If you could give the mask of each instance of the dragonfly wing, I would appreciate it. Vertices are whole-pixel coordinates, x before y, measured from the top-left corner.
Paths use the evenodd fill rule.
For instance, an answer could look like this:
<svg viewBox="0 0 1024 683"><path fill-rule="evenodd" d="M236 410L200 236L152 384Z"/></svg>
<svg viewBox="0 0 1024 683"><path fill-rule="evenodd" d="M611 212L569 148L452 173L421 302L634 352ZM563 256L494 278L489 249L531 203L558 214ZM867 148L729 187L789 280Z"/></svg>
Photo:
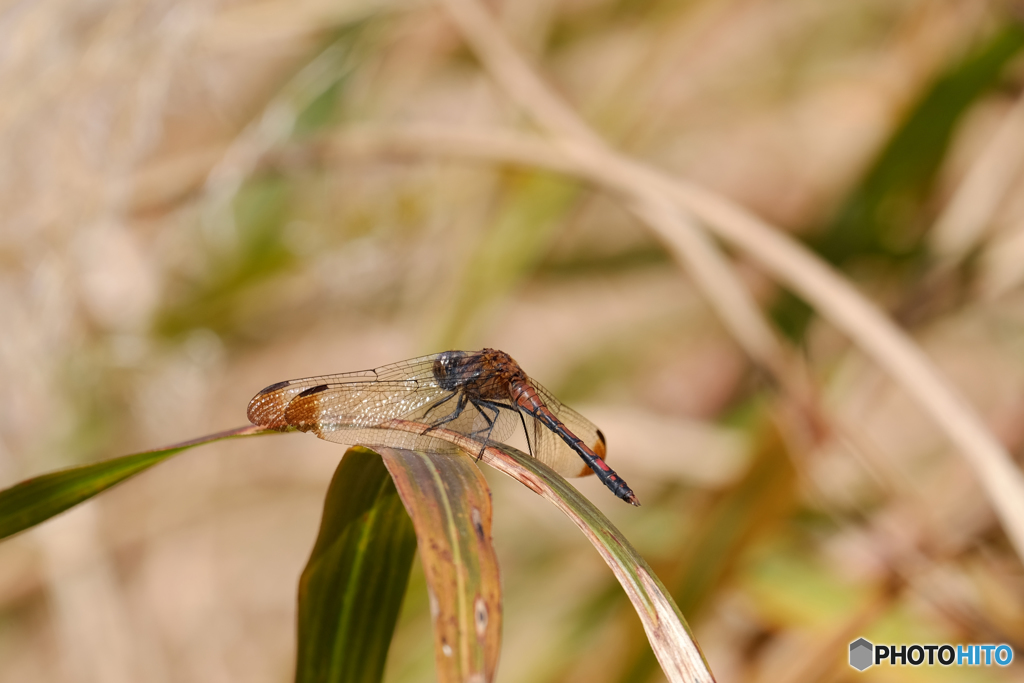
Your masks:
<svg viewBox="0 0 1024 683"><path fill-rule="evenodd" d="M389 428L374 428L344 427L329 430L316 432L319 437L325 440L345 445L381 446L404 449L448 453L458 451L457 447L448 441L425 434L421 434Z"/></svg>
<svg viewBox="0 0 1024 683"><path fill-rule="evenodd" d="M511 408L465 402L459 411L461 394L440 387L434 375L434 364L440 354L433 354L365 371L311 377L281 382L263 389L250 403L247 415L254 424L273 429L285 430L290 427L313 432L321 438L338 443L385 446L445 452L456 449L449 442L424 434L388 428L387 423L394 419L447 428L482 440L503 440L518 423L518 415L509 416Z"/></svg>
<svg viewBox="0 0 1024 683"><path fill-rule="evenodd" d="M533 455L564 477L576 477L589 475L594 473L573 449L557 434L553 432L540 421L530 416L526 416L528 437ZM606 460L606 442L603 434L594 424L574 410L562 404L550 391L531 381L538 395L553 415L565 426L567 430L585 443L597 455Z"/></svg>
<svg viewBox="0 0 1024 683"><path fill-rule="evenodd" d="M456 402L451 393L430 382L399 381L352 382L316 385L300 393L287 404L283 417L288 425L303 431L314 431L318 434L340 429L380 427L395 419L429 423L436 417L442 417L447 413L441 411Z"/></svg>
<svg viewBox="0 0 1024 683"><path fill-rule="evenodd" d="M439 354L435 354L388 365L372 370L317 376L280 382L265 388L252 399L248 408L248 417L253 424L270 429L285 430L290 427L303 428L301 424L293 423L290 419L303 420L308 429L316 414L322 414L338 424L337 413L355 414L358 425L371 426L387 419L386 414L406 415L442 392L433 377L433 365ZM304 399L289 419L288 411L293 401L304 393ZM394 399L393 405L387 410L382 404ZM324 394L316 399L304 400L310 396ZM321 413L316 412L317 407L323 408Z"/></svg>
<svg viewBox="0 0 1024 683"><path fill-rule="evenodd" d="M501 441L520 423L515 411L465 402L459 410L460 395L438 388L432 389L420 388L406 395L397 393L406 384L402 382L400 387L381 386L380 392L387 397L382 403L365 388L353 388L349 385L341 385L347 390L339 391L334 385L317 392L319 385L295 397L285 410L288 423L304 431L314 431L320 438L342 444L376 445L439 452L451 452L458 449L450 442L433 436L427 426L443 428L464 434L483 443L489 440ZM424 424L424 432L416 433L387 427L389 420L400 420Z"/></svg>

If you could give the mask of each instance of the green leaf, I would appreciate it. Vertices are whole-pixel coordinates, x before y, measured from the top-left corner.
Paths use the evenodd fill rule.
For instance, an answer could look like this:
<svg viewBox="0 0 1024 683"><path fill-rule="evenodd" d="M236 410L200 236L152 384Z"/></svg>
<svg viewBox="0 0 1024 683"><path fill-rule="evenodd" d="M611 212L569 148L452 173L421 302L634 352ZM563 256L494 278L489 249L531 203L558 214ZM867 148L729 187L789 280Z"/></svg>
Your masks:
<svg viewBox="0 0 1024 683"><path fill-rule="evenodd" d="M438 681L442 683L470 681L493 681L501 644L502 602L497 558L491 542L491 495L483 475L471 458L463 455L380 448L380 452L415 526L429 593L434 634Z"/></svg>
<svg viewBox="0 0 1024 683"><path fill-rule="evenodd" d="M319 536L299 583L297 683L374 682L381 680L390 643L407 585L416 546L415 532L392 480L377 454L357 446L347 451L335 473L327 494Z"/></svg>
<svg viewBox="0 0 1024 683"><path fill-rule="evenodd" d="M257 427L249 426L202 437L164 448L125 456L97 463L69 468L32 478L0 492L0 540L34 526L157 464L170 457L195 446L223 439L257 434L265 431Z"/></svg>

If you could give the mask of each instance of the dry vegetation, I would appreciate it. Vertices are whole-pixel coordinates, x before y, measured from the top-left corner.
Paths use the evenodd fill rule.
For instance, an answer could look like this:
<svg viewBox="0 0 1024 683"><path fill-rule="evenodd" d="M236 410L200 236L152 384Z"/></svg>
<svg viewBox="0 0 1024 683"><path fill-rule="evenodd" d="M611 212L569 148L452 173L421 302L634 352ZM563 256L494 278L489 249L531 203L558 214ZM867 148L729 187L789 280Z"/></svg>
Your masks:
<svg viewBox="0 0 1024 683"><path fill-rule="evenodd" d="M1012 497L1024 447L1024 68L1010 4L969 0L693 0L522 0L489 4L518 53L472 22L472 2L36 0L0 8L0 403L0 487L55 467L157 446L242 424L250 395L280 379L365 368L446 348L499 347L608 433L612 462L645 504L631 510L590 479L579 482L654 565L690 620L719 682L896 680L877 669L859 675L845 664L846 644L860 635L879 642L1008 642L1024 653L1024 526ZM310 437L291 435L223 443L187 453L43 527L0 545L0 680L79 683L285 681L292 675L296 580L314 539L323 494L342 449ZM500 681L646 681L659 675L634 614L587 540L530 492L489 472L507 603ZM843 301L816 290L834 309L809 319L777 286L799 290L803 271L779 272L728 235L725 256L643 174L652 167L725 197L815 248L908 333L999 441L943 410L926 384L912 385L875 327L845 329ZM433 659L423 578L415 571L387 670L389 682L432 680ZM1012 35L994 75L952 76L1007 31ZM969 671L972 681L1019 681L1024 665ZM963 670L904 670L905 680L969 680ZM942 77L955 81L954 93L928 110L924 97ZM921 147L892 145L906 130L924 131ZM927 126L950 120L950 143Z"/></svg>

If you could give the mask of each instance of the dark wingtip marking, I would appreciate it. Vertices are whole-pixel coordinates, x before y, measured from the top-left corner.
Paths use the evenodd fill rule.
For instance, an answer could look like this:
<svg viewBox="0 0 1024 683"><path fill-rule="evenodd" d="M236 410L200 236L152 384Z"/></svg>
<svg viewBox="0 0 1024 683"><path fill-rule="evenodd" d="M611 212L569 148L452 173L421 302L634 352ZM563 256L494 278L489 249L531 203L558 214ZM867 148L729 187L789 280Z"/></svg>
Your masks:
<svg viewBox="0 0 1024 683"><path fill-rule="evenodd" d="M327 384L318 385L305 390L298 394L296 398L300 398L305 397L319 393L325 391L329 388Z"/></svg>
<svg viewBox="0 0 1024 683"><path fill-rule="evenodd" d="M290 381L285 380L268 386L260 391L257 395L263 395L277 390L285 387L289 385Z"/></svg>
<svg viewBox="0 0 1024 683"><path fill-rule="evenodd" d="M600 442L601 443L606 445L606 439L603 433L600 429L597 429L597 435Z"/></svg>

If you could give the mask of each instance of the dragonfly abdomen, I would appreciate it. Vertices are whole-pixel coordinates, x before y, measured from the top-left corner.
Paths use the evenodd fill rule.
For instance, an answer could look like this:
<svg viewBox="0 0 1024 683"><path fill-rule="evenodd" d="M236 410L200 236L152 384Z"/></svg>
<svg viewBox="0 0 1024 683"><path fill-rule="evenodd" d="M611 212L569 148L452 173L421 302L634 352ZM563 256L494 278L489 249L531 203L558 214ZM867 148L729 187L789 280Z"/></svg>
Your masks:
<svg viewBox="0 0 1024 683"><path fill-rule="evenodd" d="M542 410L540 416L535 416L547 425L549 429L561 437L584 461L594 472L604 485L608 488L618 497L638 507L639 505L635 495L625 481L610 468L605 461L580 439L569 431L562 423L547 410Z"/></svg>
<svg viewBox="0 0 1024 683"><path fill-rule="evenodd" d="M618 497L634 505L639 505L635 495L630 488L605 462L594 450L568 429L548 408L529 384L524 382L518 384L512 383L510 387L514 403L543 424L562 439L567 445L575 451L605 485ZM599 443L603 446L603 435L599 435L600 439Z"/></svg>

